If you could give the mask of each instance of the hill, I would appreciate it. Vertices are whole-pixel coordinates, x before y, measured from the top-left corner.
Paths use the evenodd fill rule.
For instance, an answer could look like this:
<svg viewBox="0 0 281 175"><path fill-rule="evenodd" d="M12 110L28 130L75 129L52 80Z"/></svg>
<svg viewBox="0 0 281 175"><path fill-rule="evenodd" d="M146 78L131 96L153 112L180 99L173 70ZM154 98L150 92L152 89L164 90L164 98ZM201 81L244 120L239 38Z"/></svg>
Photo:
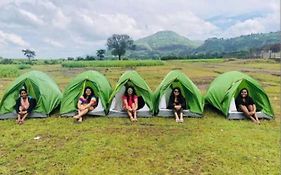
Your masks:
<svg viewBox="0 0 281 175"><path fill-rule="evenodd" d="M218 38L212 38L205 40L204 44L199 47L198 48L193 50L192 54L225 54L239 52L249 52L251 49L260 48L267 45L277 44L280 43L280 31L278 32L263 33L257 34L244 35L242 36L228 39Z"/></svg>
<svg viewBox="0 0 281 175"><path fill-rule="evenodd" d="M201 42L199 41L192 41L187 38L176 33L172 31L161 31L141 39L135 41L136 49L133 51L128 52L128 56L130 57L141 58L145 57L150 58L152 58L171 55L175 56L179 56L188 54L189 53L195 48L200 46Z"/></svg>

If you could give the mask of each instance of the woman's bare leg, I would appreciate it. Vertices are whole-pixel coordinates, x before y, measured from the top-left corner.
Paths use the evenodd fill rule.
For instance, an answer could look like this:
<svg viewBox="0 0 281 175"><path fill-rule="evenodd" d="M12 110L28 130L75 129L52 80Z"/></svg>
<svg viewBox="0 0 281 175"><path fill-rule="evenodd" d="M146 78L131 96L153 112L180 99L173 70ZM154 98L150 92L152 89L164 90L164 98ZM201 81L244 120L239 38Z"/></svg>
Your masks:
<svg viewBox="0 0 281 175"><path fill-rule="evenodd" d="M79 122L82 122L83 118L84 115L88 113L89 109L83 109L85 110L80 110L82 111L78 110L78 115L74 116L73 118L77 119Z"/></svg>
<svg viewBox="0 0 281 175"><path fill-rule="evenodd" d="M248 109L250 112L250 114L251 112L253 117L254 117L258 124L260 124L260 122L256 114L256 112L254 112L254 108L253 105L249 105L248 108Z"/></svg>
<svg viewBox="0 0 281 175"><path fill-rule="evenodd" d="M250 112L246 106L242 105L241 104L240 108L244 115L249 118L255 123L257 123L256 119L252 117L252 113Z"/></svg>
<svg viewBox="0 0 281 175"><path fill-rule="evenodd" d="M20 124L21 120L21 115L19 114L17 114L17 121L16 119L17 124Z"/></svg>
<svg viewBox="0 0 281 175"><path fill-rule="evenodd" d="M178 112L177 108L174 108L174 114L176 119L176 123L177 122L181 121L179 119Z"/></svg>
<svg viewBox="0 0 281 175"><path fill-rule="evenodd" d="M25 119L28 115L28 113L27 113L23 115L21 119L21 124L23 124L25 120Z"/></svg>
<svg viewBox="0 0 281 175"><path fill-rule="evenodd" d="M128 115L131 121L135 120L134 119L133 115L132 114L132 110L127 110Z"/></svg>
<svg viewBox="0 0 281 175"><path fill-rule="evenodd" d="M183 117L183 113L184 112L180 111L180 121L183 122L184 121Z"/></svg>
<svg viewBox="0 0 281 175"><path fill-rule="evenodd" d="M136 104L133 104L132 109L132 110L134 121L137 121L137 109L135 105Z"/></svg>

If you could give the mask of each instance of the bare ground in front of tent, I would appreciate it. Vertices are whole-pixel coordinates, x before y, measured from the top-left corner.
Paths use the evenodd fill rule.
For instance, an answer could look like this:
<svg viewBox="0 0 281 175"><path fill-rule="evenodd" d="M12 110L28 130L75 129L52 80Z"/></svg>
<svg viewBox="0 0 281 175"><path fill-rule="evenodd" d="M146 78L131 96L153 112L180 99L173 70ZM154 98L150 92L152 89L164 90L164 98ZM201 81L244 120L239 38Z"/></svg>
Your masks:
<svg viewBox="0 0 281 175"><path fill-rule="evenodd" d="M273 106L276 118L271 121L262 121L262 125L256 125L247 120L239 120L231 121L227 120L219 113L213 109L207 107L204 113L204 119L188 118L183 124L178 124L171 118L142 118L136 123L130 123L127 118L89 117L81 124L75 124L71 118L60 118L57 113L46 119L31 119L21 126L16 125L14 120L6 120L0 121L1 132L0 137L0 174L280 174L280 66L277 62L265 60L238 60L188 61L167 61L163 66L133 67L147 82L151 89L155 90L167 73L174 69L180 69L197 85L204 95L212 79L221 73L233 70L243 71L259 81L267 93ZM20 74L32 70L39 70L45 72L53 78L59 86L63 90L70 80L78 74L86 70L96 70L106 75L113 87L114 87L120 76L127 68L123 67L107 68L66 68L59 65L34 65L28 69L18 70ZM3 92L16 77L0 78L0 94L2 98Z"/></svg>

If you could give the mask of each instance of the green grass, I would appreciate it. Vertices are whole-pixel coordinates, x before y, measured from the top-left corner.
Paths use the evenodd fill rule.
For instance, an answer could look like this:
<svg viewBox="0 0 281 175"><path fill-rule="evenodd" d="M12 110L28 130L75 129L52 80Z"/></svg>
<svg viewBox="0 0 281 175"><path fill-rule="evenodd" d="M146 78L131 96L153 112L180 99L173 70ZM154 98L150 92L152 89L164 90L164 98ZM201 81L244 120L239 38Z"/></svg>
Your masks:
<svg viewBox="0 0 281 175"><path fill-rule="evenodd" d="M17 67L13 65L0 65L0 78L8 78L15 77L19 76L19 72Z"/></svg>
<svg viewBox="0 0 281 175"><path fill-rule="evenodd" d="M71 68L80 67L128 67L145 66L156 66L163 65L164 63L164 61L156 60L128 60L118 61L114 60L116 61L68 61L61 63L62 67L67 67Z"/></svg>
<svg viewBox="0 0 281 175"><path fill-rule="evenodd" d="M18 64L18 69L30 69L31 67L31 65L27 64L20 64L19 66Z"/></svg>
<svg viewBox="0 0 281 175"><path fill-rule="evenodd" d="M0 174L221 174L225 175L250 174L280 174L280 76L272 75L272 70L276 71L277 63L259 61L255 62L255 67L264 67L264 69L253 69L250 64L241 64L241 60L211 62L167 61L163 65L151 66L139 66L134 68L146 81L152 90L155 90L165 76L170 70L179 69L185 73L199 87L204 95L209 84L218 74L231 70L247 70L249 75L259 80L268 94L275 112L275 119L270 121L262 121L261 125L256 125L248 120L227 120L218 112L206 107L203 118L189 118L182 124L175 123L174 119L157 117L151 118L140 118L137 123L130 123L127 118L89 117L81 124L74 124L72 118L60 118L57 114L45 119L28 119L25 124L20 126L15 124L15 120L4 120L0 121L1 132L0 137ZM88 70L96 70L104 74L109 80L113 88L122 73L131 68L123 67L113 67L109 69L105 67L97 67L71 68L58 65L34 65L29 70L40 70L45 72L53 78L63 90L69 81L81 72ZM0 78L1 84L0 89L1 97L4 90L16 77ZM28 69L19 70L20 74L29 71ZM38 140L33 139L40 136Z"/></svg>
<svg viewBox="0 0 281 175"><path fill-rule="evenodd" d="M279 138L279 125L266 120L259 126L253 124L248 121L230 121L210 113L203 119L188 119L182 124L175 123L173 119L159 118L149 118L139 119L138 123L131 124L126 118L90 118L81 124L74 124L71 119L64 118L36 119L29 120L22 126L15 125L14 121L9 120L1 122L1 155L0 170L8 174L79 174L170 174L268 174L278 174L280 161L278 144ZM40 136L40 140L34 140L36 136Z"/></svg>

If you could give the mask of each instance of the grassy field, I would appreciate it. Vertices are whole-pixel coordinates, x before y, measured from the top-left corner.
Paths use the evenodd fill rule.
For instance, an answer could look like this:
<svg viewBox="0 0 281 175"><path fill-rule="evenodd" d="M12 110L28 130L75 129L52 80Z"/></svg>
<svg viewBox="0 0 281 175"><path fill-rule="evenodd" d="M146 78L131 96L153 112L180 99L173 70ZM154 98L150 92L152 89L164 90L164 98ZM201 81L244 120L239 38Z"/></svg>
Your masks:
<svg viewBox="0 0 281 175"><path fill-rule="evenodd" d="M163 61L157 60L141 60L137 61L131 60L126 60L120 61L112 60L110 61L66 61L62 63L62 66L65 67L73 68L78 67L126 67L145 66L152 66L163 65L164 63Z"/></svg>
<svg viewBox="0 0 281 175"><path fill-rule="evenodd" d="M96 67L70 68L59 65L34 65L30 68L20 69L15 69L20 74L32 70L39 70L45 72L53 78L59 86L63 90L70 80L78 74L87 70L96 70L106 75L113 87L123 72L128 69L135 69L144 78L152 90L156 89L164 77L170 70L179 69L185 73L199 88L204 95L209 84L215 77L224 72L235 70L242 71L259 80L267 93L273 106L275 114L275 119L270 121L262 121L261 125L256 125L248 120L237 120L231 121L226 119L216 110L206 107L203 119L189 118L182 124L175 123L174 119L157 117L153 118L140 118L137 123L131 123L127 118L89 117L81 124L75 124L71 118L62 118L55 114L45 119L28 119L24 125L16 125L14 120L0 120L1 135L0 142L0 174L217 174L244 174L280 174L280 66L277 62L262 60L227 60L219 60L187 61L182 60L176 61L167 61L160 65L155 66L121 67ZM0 96L2 97L4 89L15 79L18 74L12 76L1 76L0 83Z"/></svg>

